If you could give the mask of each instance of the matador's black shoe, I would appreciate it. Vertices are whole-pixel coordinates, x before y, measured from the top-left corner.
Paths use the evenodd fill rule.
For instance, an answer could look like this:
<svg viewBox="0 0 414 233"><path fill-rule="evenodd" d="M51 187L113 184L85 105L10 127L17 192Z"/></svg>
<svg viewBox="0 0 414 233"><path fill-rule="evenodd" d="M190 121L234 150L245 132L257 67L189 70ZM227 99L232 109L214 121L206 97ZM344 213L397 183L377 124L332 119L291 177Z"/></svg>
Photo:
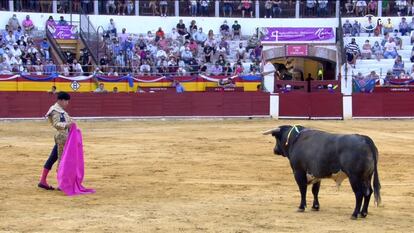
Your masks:
<svg viewBox="0 0 414 233"><path fill-rule="evenodd" d="M54 188L52 186L43 184L41 182L40 184L39 182L38 187L46 190L54 190Z"/></svg>

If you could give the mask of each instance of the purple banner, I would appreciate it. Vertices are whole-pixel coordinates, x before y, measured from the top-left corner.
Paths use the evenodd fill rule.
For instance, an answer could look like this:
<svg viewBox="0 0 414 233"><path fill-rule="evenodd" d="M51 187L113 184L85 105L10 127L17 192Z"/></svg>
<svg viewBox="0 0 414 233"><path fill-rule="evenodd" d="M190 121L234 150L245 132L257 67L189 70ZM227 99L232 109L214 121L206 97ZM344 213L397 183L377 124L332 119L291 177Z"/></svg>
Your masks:
<svg viewBox="0 0 414 233"><path fill-rule="evenodd" d="M261 40L264 42L312 42L335 43L335 36L333 28L327 27L308 27L306 28L302 27L266 27L261 29Z"/></svg>
<svg viewBox="0 0 414 233"><path fill-rule="evenodd" d="M55 39L68 40L77 39L77 27L73 25L61 26L57 25L52 27L50 26L48 26L49 29Z"/></svg>

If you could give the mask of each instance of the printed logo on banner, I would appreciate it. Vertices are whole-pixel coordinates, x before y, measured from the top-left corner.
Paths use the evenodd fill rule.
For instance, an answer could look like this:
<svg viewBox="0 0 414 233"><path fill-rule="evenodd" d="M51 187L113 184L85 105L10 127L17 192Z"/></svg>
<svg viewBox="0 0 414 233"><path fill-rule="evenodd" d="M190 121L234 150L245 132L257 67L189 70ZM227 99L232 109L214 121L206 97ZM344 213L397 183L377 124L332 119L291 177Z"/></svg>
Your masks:
<svg viewBox="0 0 414 233"><path fill-rule="evenodd" d="M79 90L80 86L80 83L76 81L72 81L70 85L73 91L75 91Z"/></svg>

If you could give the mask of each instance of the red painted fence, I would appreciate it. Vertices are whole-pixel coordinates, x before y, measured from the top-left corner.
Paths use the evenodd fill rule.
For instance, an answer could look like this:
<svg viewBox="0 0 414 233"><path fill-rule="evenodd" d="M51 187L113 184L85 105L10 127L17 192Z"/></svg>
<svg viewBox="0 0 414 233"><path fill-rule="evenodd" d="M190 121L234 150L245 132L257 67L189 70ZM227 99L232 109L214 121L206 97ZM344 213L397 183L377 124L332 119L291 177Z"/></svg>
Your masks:
<svg viewBox="0 0 414 233"><path fill-rule="evenodd" d="M92 93L71 93L72 97L68 111L73 117L86 117L135 116L139 117L154 116L238 116L269 115L269 94L261 92L189 92L181 93L159 92L157 93L115 93L106 93L102 94ZM52 94L41 92L0 92L0 118L14 118L37 117L43 117L49 108L56 100L56 96Z"/></svg>
<svg viewBox="0 0 414 233"><path fill-rule="evenodd" d="M375 93L357 93L352 95L353 117L414 117L414 93L410 92L383 92Z"/></svg>
<svg viewBox="0 0 414 233"><path fill-rule="evenodd" d="M343 118L343 99L341 93L319 92L313 92L309 93L305 92L289 92L285 93L279 93L279 115L280 117L323 118Z"/></svg>

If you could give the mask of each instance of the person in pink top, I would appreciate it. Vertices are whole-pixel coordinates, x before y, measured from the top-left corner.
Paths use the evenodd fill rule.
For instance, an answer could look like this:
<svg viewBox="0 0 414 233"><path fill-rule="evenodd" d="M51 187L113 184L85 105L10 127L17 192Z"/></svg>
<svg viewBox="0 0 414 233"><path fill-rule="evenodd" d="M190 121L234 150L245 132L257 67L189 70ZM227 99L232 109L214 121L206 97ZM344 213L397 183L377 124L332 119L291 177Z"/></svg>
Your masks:
<svg viewBox="0 0 414 233"><path fill-rule="evenodd" d="M25 32L28 33L32 33L30 32L34 29L34 25L32 20L31 20L29 15L27 15L25 20L23 20L22 25L24 29Z"/></svg>

